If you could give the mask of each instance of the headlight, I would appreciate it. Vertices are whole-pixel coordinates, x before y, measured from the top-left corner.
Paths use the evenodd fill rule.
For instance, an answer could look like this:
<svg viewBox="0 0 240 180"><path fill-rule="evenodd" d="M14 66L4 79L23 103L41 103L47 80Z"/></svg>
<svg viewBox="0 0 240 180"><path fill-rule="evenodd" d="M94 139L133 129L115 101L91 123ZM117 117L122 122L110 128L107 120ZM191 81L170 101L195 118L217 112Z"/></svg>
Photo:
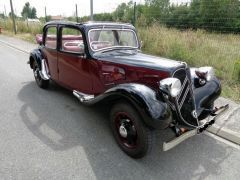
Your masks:
<svg viewBox="0 0 240 180"><path fill-rule="evenodd" d="M167 78L160 81L160 89L161 89L168 92L172 97L177 97L179 94L181 90L181 83L179 79L175 78Z"/></svg>
<svg viewBox="0 0 240 180"><path fill-rule="evenodd" d="M207 81L209 81L213 78L215 73L214 74L214 69L211 67L201 67L197 69L196 68L195 72L198 77Z"/></svg>

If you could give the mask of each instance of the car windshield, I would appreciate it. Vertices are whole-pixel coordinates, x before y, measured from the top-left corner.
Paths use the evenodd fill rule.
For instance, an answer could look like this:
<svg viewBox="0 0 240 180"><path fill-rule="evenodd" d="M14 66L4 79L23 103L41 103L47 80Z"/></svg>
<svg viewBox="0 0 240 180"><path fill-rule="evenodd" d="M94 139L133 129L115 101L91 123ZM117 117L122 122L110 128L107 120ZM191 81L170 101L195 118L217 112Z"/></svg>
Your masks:
<svg viewBox="0 0 240 180"><path fill-rule="evenodd" d="M136 34L133 30L127 29L93 29L89 31L89 41L91 49L96 52L98 51L110 49L121 48L138 48L138 42Z"/></svg>

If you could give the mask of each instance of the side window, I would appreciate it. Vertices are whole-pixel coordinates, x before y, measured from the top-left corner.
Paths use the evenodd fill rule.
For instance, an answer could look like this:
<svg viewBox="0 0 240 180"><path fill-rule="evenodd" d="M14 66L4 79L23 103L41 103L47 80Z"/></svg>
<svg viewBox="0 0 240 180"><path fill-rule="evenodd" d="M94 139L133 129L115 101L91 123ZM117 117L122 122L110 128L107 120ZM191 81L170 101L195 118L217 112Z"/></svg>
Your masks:
<svg viewBox="0 0 240 180"><path fill-rule="evenodd" d="M45 45L47 48L56 49L57 47L57 28L55 27L50 27L47 29L45 41Z"/></svg>
<svg viewBox="0 0 240 180"><path fill-rule="evenodd" d="M65 52L76 53L84 53L84 45L82 37L82 33L78 29L67 27L63 27L61 33L62 31L61 44L61 50Z"/></svg>

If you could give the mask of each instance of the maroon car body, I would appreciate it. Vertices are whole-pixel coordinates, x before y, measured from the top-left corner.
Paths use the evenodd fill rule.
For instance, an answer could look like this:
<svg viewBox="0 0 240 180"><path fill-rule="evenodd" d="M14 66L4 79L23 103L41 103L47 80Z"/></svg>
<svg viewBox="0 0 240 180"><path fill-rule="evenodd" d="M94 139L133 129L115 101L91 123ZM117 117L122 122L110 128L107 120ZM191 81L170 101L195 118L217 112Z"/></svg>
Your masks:
<svg viewBox="0 0 240 180"><path fill-rule="evenodd" d="M45 25L43 29L43 35L38 35L36 39L40 46L31 52L29 63L34 72L34 76L38 85L42 88L47 88L50 80L54 81L60 85L72 91L75 96L83 103L87 105L91 105L101 102L106 102L111 108L110 118L112 130L118 144L124 152L133 157L138 158L145 155L150 144L151 130L158 129L172 128L178 137L178 143L174 140L164 144L164 150L168 150L176 145L187 138L203 131L210 125L214 123L215 109L212 107L214 102L221 92L221 87L220 83L214 75L212 68L208 67L198 68L189 68L186 63L144 54L140 51L140 44L135 29L131 24L98 22L84 23L60 22L50 22ZM205 122L201 121L208 116L213 116L210 121Z"/></svg>

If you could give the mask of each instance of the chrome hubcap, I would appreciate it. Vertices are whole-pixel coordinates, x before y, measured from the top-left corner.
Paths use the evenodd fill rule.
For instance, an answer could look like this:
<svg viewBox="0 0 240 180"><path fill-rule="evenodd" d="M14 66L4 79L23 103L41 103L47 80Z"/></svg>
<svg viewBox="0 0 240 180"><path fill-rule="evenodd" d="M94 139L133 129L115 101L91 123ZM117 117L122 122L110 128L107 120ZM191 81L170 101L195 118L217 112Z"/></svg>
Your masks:
<svg viewBox="0 0 240 180"><path fill-rule="evenodd" d="M119 112L116 116L115 123L116 130L118 135L118 138L122 146L123 146L127 148L132 148L130 149L136 148L138 140L138 137L136 129L134 126L134 121L132 121L131 117L130 119L127 113L123 112Z"/></svg>
<svg viewBox="0 0 240 180"><path fill-rule="evenodd" d="M128 134L126 128L125 129L124 125L121 125L119 128L119 135L120 133L121 137L126 138Z"/></svg>

